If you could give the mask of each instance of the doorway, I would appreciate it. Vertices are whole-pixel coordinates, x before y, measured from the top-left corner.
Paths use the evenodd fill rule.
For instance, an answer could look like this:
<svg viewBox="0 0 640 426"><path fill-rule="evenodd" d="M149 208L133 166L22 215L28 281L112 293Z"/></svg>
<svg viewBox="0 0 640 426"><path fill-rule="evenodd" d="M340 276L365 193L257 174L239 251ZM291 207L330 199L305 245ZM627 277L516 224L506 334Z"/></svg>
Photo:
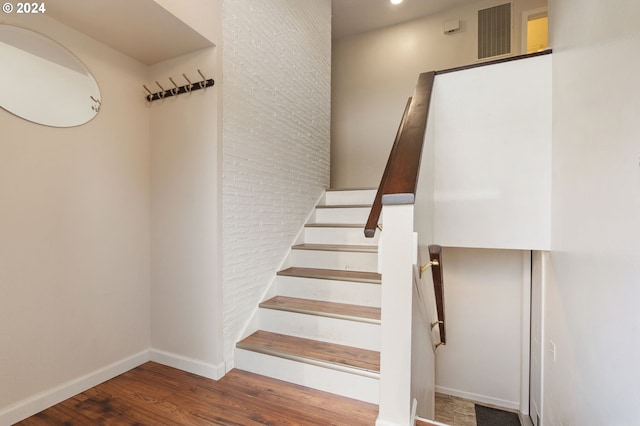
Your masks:
<svg viewBox="0 0 640 426"><path fill-rule="evenodd" d="M533 53L545 50L549 47L548 38L548 18L547 9L546 7L523 12L522 27L522 53Z"/></svg>

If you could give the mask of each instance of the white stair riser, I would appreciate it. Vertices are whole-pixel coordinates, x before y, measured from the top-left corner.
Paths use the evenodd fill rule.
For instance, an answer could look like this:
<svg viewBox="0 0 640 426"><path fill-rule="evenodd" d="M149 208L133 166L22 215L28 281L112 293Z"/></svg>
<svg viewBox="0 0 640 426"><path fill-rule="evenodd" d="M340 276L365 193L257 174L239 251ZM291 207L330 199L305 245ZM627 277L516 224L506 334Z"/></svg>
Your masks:
<svg viewBox="0 0 640 426"><path fill-rule="evenodd" d="M377 246L377 243L379 234L378 232L374 238L366 238L364 235L364 229L359 227L355 228L339 228L317 227L305 227L304 234L304 242L310 244L344 244L367 245Z"/></svg>
<svg viewBox="0 0 640 426"><path fill-rule="evenodd" d="M343 208L336 207L338 208L316 208L311 223L323 223L356 224L366 224L370 212L370 208L359 207Z"/></svg>
<svg viewBox="0 0 640 426"><path fill-rule="evenodd" d="M308 387L375 404L379 404L379 380L374 378L366 377L349 373L272 356L237 348L235 354L235 366L239 369Z"/></svg>
<svg viewBox="0 0 640 426"><path fill-rule="evenodd" d="M363 190L339 191L326 191L324 204L329 205L345 205L372 204L375 198L376 192L378 190Z"/></svg>
<svg viewBox="0 0 640 426"><path fill-rule="evenodd" d="M379 284L355 282L321 279L285 276L277 276L276 281L276 290L277 294L283 296L317 300L376 307L381 307L381 288Z"/></svg>
<svg viewBox="0 0 640 426"><path fill-rule="evenodd" d="M291 253L292 264L297 267L346 270L358 271L377 272L378 253L335 251L310 250L294 249Z"/></svg>
<svg viewBox="0 0 640 426"><path fill-rule="evenodd" d="M380 351L380 325L320 316L271 309L260 308L258 314L260 330L332 343L376 351Z"/></svg>

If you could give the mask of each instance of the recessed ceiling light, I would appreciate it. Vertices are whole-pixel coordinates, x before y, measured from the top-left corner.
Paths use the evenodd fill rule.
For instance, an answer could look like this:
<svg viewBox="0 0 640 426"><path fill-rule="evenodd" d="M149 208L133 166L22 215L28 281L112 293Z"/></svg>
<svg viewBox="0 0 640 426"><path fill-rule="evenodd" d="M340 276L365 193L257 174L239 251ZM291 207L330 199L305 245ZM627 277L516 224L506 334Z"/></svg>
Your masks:
<svg viewBox="0 0 640 426"><path fill-rule="evenodd" d="M392 4L396 5L402 3L403 0L390 0Z"/></svg>

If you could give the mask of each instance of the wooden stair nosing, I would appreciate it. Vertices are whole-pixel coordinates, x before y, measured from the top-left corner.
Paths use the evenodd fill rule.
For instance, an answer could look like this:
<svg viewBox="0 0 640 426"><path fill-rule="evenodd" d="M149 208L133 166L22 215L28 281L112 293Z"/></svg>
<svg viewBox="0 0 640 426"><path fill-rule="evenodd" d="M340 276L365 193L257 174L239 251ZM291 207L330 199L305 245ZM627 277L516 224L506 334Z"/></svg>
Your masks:
<svg viewBox="0 0 640 426"><path fill-rule="evenodd" d="M304 227L309 228L360 228L364 229L365 228L365 224L342 223L308 223L304 225Z"/></svg>
<svg viewBox="0 0 640 426"><path fill-rule="evenodd" d="M320 204L316 205L317 210L318 209L338 209L359 208L371 208L373 204Z"/></svg>
<svg viewBox="0 0 640 426"><path fill-rule="evenodd" d="M335 192L354 191L375 191L379 188L375 187L355 187L353 188L332 188L326 189L326 192Z"/></svg>
<svg viewBox="0 0 640 426"><path fill-rule="evenodd" d="M376 284L381 284L381 275L377 273L369 272L342 270L336 270L316 268L292 267L277 272L277 275L282 276L289 276L305 278L324 279L330 280L358 282Z"/></svg>
<svg viewBox="0 0 640 426"><path fill-rule="evenodd" d="M290 297L282 296L277 296L259 304L260 308L296 313L359 322L380 325L380 308L341 303L337 303ZM352 314L347 313L352 311Z"/></svg>
<svg viewBox="0 0 640 426"><path fill-rule="evenodd" d="M318 366L376 379L379 378L379 353L372 351L298 337L285 335L259 330L236 344L237 348ZM337 352L356 352L362 354L357 360L338 359L339 357L329 355L330 351ZM303 348L309 345L316 346L315 352L304 352ZM317 350L318 345L328 349L321 357ZM373 358L375 353L378 359L366 361L361 360L366 357ZM284 344L285 340L289 343Z"/></svg>
<svg viewBox="0 0 640 426"><path fill-rule="evenodd" d="M359 245L337 244L317 244L303 243L292 246L292 249L297 250L322 251L349 252L374 253L378 253L378 247L375 245Z"/></svg>

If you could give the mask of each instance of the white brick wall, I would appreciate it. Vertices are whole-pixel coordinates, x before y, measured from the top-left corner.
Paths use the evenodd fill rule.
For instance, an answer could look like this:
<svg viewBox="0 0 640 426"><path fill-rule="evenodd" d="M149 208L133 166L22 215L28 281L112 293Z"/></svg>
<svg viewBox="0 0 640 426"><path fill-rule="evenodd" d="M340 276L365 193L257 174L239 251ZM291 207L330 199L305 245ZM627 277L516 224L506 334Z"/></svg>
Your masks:
<svg viewBox="0 0 640 426"><path fill-rule="evenodd" d="M275 275L276 270L320 193L329 183L330 112L331 0L235 0L224 2L223 99L223 198L224 360L231 360L234 344L264 291Z"/></svg>

